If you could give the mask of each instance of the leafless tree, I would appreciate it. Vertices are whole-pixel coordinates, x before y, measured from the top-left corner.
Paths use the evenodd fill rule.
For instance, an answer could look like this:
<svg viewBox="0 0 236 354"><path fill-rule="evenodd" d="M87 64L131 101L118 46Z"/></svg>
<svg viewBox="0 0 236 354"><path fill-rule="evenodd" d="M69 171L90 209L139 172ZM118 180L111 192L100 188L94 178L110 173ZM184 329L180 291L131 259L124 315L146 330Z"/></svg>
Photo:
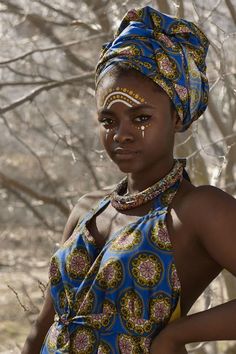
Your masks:
<svg viewBox="0 0 236 354"><path fill-rule="evenodd" d="M236 43L236 9L232 0L205 1L197 0L158 0L154 1L112 0L57 0L50 2L43 0L0 0L1 34L0 72L1 76L0 93L0 150L0 237L4 246L0 254L3 282L10 284L10 288L3 288L5 299L15 291L22 306L29 310L22 314L22 318L33 319L41 300L42 287L38 286L37 295L32 295L34 285L46 282L46 271L49 257L60 240L62 230L70 210L80 196L86 192L117 182L121 175L104 155L96 133L94 94L94 70L102 43L111 39L118 22L127 10L133 7L151 5L164 12L194 21L207 33L211 44L208 59L208 73L211 91L208 111L188 132L177 136L176 155L187 157L187 166L194 184L213 184L235 196L235 134L236 59L233 53ZM226 273L216 284L223 284L226 291L219 295L224 300L235 296L236 288L235 281ZM22 342L20 335L15 344L15 339L2 344L11 349ZM214 347L206 345L194 353L211 353ZM23 282L13 277L16 271L27 275ZM18 299L14 296L10 302L3 300L4 309ZM221 344L216 344L214 353L222 353ZM236 353L236 349L229 345L227 351ZM210 297L205 295L204 305Z"/></svg>

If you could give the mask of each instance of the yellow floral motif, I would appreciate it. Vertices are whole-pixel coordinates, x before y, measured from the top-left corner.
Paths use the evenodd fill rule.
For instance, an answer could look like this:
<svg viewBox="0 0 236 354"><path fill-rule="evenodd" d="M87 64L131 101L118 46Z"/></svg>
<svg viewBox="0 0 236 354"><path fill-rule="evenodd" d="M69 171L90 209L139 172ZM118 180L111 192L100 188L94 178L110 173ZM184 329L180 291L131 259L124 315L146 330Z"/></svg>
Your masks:
<svg viewBox="0 0 236 354"><path fill-rule="evenodd" d="M103 327L108 327L110 324L113 317L116 312L116 309L114 305L110 301L106 300L105 299L103 306L103 312L101 313L93 314L86 316L85 320L88 325L96 329L100 329L103 325Z"/></svg>
<svg viewBox="0 0 236 354"><path fill-rule="evenodd" d="M91 261L87 251L85 248L75 248L68 256L66 260L66 270L69 276L73 279L75 279L79 277L83 277L87 274L89 270L91 265Z"/></svg>
<svg viewBox="0 0 236 354"><path fill-rule="evenodd" d="M171 202L175 194L175 188L172 187L170 188L162 194L161 198L161 202L164 207L167 207Z"/></svg>
<svg viewBox="0 0 236 354"><path fill-rule="evenodd" d="M71 336L71 339L70 354L90 354L94 352L94 346L96 342L96 337L93 331L89 328L80 326L80 327L73 332Z"/></svg>
<svg viewBox="0 0 236 354"><path fill-rule="evenodd" d="M118 287L122 281L123 279L123 271L121 263L118 259L110 258L100 269L97 276L97 282L100 287L104 289L113 289Z"/></svg>
<svg viewBox="0 0 236 354"><path fill-rule="evenodd" d="M66 284L64 287L65 291L66 299L70 307L71 306L73 305L74 296L74 292L73 288L69 286Z"/></svg>
<svg viewBox="0 0 236 354"><path fill-rule="evenodd" d="M139 8L137 9L131 9L127 14L125 18L125 20L130 21L135 21L140 20L143 16L143 9Z"/></svg>
<svg viewBox="0 0 236 354"><path fill-rule="evenodd" d="M170 283L171 287L175 293L176 292L179 293L181 289L181 287L180 280L179 280L175 264L173 263L171 264L170 273Z"/></svg>
<svg viewBox="0 0 236 354"><path fill-rule="evenodd" d="M187 87L186 89L185 87L178 84L174 83L174 88L175 86L176 91L179 96L181 100L181 101L186 102L187 102L188 98L189 98L188 93Z"/></svg>
<svg viewBox="0 0 236 354"><path fill-rule="evenodd" d="M63 327L63 329L58 329L58 325L56 321L52 326L49 333L49 337L47 339L48 348L54 353L57 348L63 349L67 351L68 351L69 335L67 327Z"/></svg>
<svg viewBox="0 0 236 354"><path fill-rule="evenodd" d="M143 305L142 301L140 297L133 289L128 289L121 298L120 303L121 311L121 315L123 319L127 320L131 317L140 318L142 315L143 309Z"/></svg>
<svg viewBox="0 0 236 354"><path fill-rule="evenodd" d="M184 24L178 23L177 24L173 24L171 28L171 32L174 33L180 33L187 34L191 33L191 31L189 27Z"/></svg>
<svg viewBox="0 0 236 354"><path fill-rule="evenodd" d="M163 250L168 251L172 249L172 245L169 237L167 228L164 221L159 219L151 231L151 239L154 244L159 248Z"/></svg>
<svg viewBox="0 0 236 354"><path fill-rule="evenodd" d="M67 304L67 300L65 291L64 288L61 292L60 290L59 297L59 304L60 308L65 308L66 304Z"/></svg>
<svg viewBox="0 0 236 354"><path fill-rule="evenodd" d="M95 296L92 291L89 291L89 288L85 288L77 294L74 302L73 309L76 313L76 314L81 315L90 314L92 311L95 299Z"/></svg>
<svg viewBox="0 0 236 354"><path fill-rule="evenodd" d="M128 228L123 232L115 239L110 248L113 251L127 251L132 249L141 242L142 236L141 232L139 230L135 230Z"/></svg>
<svg viewBox="0 0 236 354"><path fill-rule="evenodd" d="M111 349L108 344L103 341L100 341L98 349L97 354L109 354L113 353L111 351Z"/></svg>
<svg viewBox="0 0 236 354"><path fill-rule="evenodd" d="M158 14L152 13L151 17L156 28L160 28L161 27L162 19L162 18L157 15Z"/></svg>
<svg viewBox="0 0 236 354"><path fill-rule="evenodd" d="M156 60L159 70L163 76L167 78L172 80L176 80L180 75L175 61L169 56L163 53L156 53Z"/></svg>
<svg viewBox="0 0 236 354"><path fill-rule="evenodd" d="M131 272L138 284L145 287L147 286L150 287L154 287L159 281L161 277L163 269L163 267L158 257L153 254L149 254L141 253L140 254L132 259L131 264Z"/></svg>
<svg viewBox="0 0 236 354"><path fill-rule="evenodd" d="M49 279L51 284L54 285L55 285L60 282L61 276L60 270L59 267L59 262L57 257L55 256L54 255L51 259L49 273Z"/></svg>
<svg viewBox="0 0 236 354"><path fill-rule="evenodd" d="M128 335L124 334L120 334L119 336L118 334L118 340L119 352L122 354L135 354L140 353L139 341L137 337L135 337Z"/></svg>
<svg viewBox="0 0 236 354"><path fill-rule="evenodd" d="M197 89L193 88L190 91L190 95L191 99L190 101L191 109L193 110L196 105L200 101L200 97L199 92Z"/></svg>
<svg viewBox="0 0 236 354"><path fill-rule="evenodd" d="M164 323L169 320L171 308L171 303L169 297L163 294L156 296L155 298L150 300L150 319L157 323Z"/></svg>

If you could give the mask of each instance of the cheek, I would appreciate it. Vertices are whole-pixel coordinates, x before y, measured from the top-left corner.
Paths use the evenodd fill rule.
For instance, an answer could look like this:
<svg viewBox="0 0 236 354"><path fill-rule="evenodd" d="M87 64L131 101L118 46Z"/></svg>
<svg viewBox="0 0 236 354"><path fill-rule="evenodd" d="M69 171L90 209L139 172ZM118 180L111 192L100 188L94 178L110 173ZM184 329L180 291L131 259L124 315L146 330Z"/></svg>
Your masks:
<svg viewBox="0 0 236 354"><path fill-rule="evenodd" d="M112 135L108 133L107 134L106 128L105 130L102 126L99 131L99 135L100 141L107 153L110 155L109 152L111 149L112 139Z"/></svg>

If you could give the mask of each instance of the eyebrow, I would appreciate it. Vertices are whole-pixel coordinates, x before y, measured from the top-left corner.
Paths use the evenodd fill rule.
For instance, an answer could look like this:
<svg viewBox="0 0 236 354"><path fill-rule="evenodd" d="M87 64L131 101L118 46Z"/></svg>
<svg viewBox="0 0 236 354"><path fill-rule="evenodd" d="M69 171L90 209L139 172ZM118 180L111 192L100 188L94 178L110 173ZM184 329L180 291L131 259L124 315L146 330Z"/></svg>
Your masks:
<svg viewBox="0 0 236 354"><path fill-rule="evenodd" d="M152 105L146 104L140 104L135 106L129 107L127 107L127 111L133 112L138 111L142 109L152 109L156 108ZM97 112L100 114L109 114L111 115L115 113L112 110L112 109L103 108Z"/></svg>

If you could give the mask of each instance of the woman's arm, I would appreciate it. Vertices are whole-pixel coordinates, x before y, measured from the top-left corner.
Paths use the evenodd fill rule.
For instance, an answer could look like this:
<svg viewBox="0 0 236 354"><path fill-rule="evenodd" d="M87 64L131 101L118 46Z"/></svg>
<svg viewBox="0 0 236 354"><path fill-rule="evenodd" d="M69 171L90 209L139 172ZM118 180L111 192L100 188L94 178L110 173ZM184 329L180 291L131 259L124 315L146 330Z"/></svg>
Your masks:
<svg viewBox="0 0 236 354"><path fill-rule="evenodd" d="M225 193L217 189L210 187L202 187L193 194L190 203L192 207L188 216L190 222L196 236L209 257L222 267L228 269L232 274L236 275L236 259L235 255L236 243L236 200ZM222 340L236 340L236 299L208 310L191 315L182 317L166 326L164 330L153 340L151 351L152 354L178 354L187 353L184 350L184 345L189 343L198 342Z"/></svg>
<svg viewBox="0 0 236 354"><path fill-rule="evenodd" d="M201 312L187 316L181 317L181 318L170 323L154 340L152 344L151 354L180 354L185 353L184 348L185 344L199 342L222 340L236 340L236 300L234 300L229 302Z"/></svg>
<svg viewBox="0 0 236 354"><path fill-rule="evenodd" d="M48 286L45 299L42 309L37 318L31 329L30 333L27 338L22 351L22 354L39 354L45 337L49 329L53 322L55 313L52 301L50 292L50 288Z"/></svg>
<svg viewBox="0 0 236 354"><path fill-rule="evenodd" d="M50 288L48 287L45 300L41 311L32 327L31 331L25 342L23 349L22 354L37 354L40 352L43 342L48 331L54 320L55 312L50 292ZM65 226L62 238L62 244L71 236L74 230L82 216L103 196L108 193L105 191L94 192L87 194L80 198L78 202L74 207L71 213Z"/></svg>
<svg viewBox="0 0 236 354"><path fill-rule="evenodd" d="M42 309L39 314L27 338L22 351L22 354L36 354L40 353L41 348L47 333L54 320L55 312L50 292L50 287L48 287L46 293L45 300ZM65 226L62 239L62 244L69 238L77 224L79 220L79 202L73 209L71 213Z"/></svg>

